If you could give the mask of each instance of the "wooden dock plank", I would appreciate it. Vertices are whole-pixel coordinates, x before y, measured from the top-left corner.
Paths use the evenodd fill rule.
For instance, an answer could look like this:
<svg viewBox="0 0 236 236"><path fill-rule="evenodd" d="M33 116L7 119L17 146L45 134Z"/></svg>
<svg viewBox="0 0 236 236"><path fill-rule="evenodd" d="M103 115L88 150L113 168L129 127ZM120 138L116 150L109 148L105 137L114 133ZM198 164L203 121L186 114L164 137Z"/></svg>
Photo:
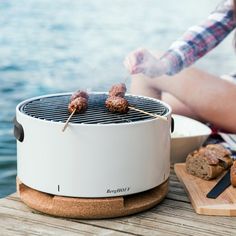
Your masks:
<svg viewBox="0 0 236 236"><path fill-rule="evenodd" d="M146 235L182 235L221 236L223 231L224 236L229 236L236 235L236 218L230 217L217 217L197 215L194 211L181 184L179 182L172 169L170 180L170 190L166 198L162 203L147 211L127 217L103 220L83 220L58 218L45 215L37 212L29 208L22 203L16 194L11 195L4 199L0 199L0 235L73 235Z"/></svg>
<svg viewBox="0 0 236 236"><path fill-rule="evenodd" d="M137 234L142 233L142 235L163 235L164 233L167 235L187 235L191 232L191 235L205 235L209 236L216 235L222 235L222 225L224 225L224 235L236 235L236 226L231 225L235 222L235 219L230 218L226 217L204 217L195 213L189 203L182 202L178 202L171 200L166 199L163 203L146 212L135 215L131 217L127 217L123 218L115 219L111 221L103 220L105 221L94 221L91 223L98 225L102 225L110 228L117 229L121 227L127 232L132 232Z"/></svg>
<svg viewBox="0 0 236 236"><path fill-rule="evenodd" d="M8 231L12 231L12 235L18 235L18 233L26 233L26 232L30 235L76 235L80 234L85 235L101 235L110 234L116 232L116 235L127 235L127 233L124 233L118 230L111 230L103 227L91 225L84 222L78 222L67 220L61 218L51 217L42 214L34 213L27 207L23 211L24 205L20 203L16 205L21 205L20 208L17 206L13 207L13 203L10 208L5 206L0 205L0 226L1 230L0 235L5 235L4 230ZM4 204L7 204L6 200Z"/></svg>

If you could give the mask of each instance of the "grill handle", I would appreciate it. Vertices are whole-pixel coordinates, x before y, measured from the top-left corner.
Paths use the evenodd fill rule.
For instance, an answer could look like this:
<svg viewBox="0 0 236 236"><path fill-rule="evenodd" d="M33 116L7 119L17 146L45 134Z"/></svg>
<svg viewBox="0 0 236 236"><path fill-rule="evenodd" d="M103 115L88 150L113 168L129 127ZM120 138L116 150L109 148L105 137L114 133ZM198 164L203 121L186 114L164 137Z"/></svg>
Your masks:
<svg viewBox="0 0 236 236"><path fill-rule="evenodd" d="M171 117L171 133L175 132L174 131L174 119L175 118Z"/></svg>
<svg viewBox="0 0 236 236"><path fill-rule="evenodd" d="M17 140L21 142L23 142L24 138L24 131L22 126L16 119L16 118L15 116L13 120L14 128L14 135Z"/></svg>

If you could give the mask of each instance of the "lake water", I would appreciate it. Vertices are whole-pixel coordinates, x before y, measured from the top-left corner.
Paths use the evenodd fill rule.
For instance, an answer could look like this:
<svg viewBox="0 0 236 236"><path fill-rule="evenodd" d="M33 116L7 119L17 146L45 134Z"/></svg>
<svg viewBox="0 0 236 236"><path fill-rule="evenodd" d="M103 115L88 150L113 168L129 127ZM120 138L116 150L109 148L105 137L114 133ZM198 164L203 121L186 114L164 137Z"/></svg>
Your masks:
<svg viewBox="0 0 236 236"><path fill-rule="evenodd" d="M15 140L12 134L12 120L15 114L15 106L24 99L49 93L73 91L77 89L90 89L96 91L106 91L114 83L122 81L127 74L122 64L125 55L138 47L144 47L158 51L165 51L172 41L180 36L188 27L201 21L214 9L219 1L215 0L202 0L194 1L184 0L180 1L168 0L147 0L143 1L129 0L116 0L112 1L106 0L60 0L56 1L42 0L30 0L12 1L0 1L0 137L0 198L15 191L16 161L16 147ZM234 71L235 58L232 48L232 34L216 49L199 62L196 65L215 74L224 74Z"/></svg>

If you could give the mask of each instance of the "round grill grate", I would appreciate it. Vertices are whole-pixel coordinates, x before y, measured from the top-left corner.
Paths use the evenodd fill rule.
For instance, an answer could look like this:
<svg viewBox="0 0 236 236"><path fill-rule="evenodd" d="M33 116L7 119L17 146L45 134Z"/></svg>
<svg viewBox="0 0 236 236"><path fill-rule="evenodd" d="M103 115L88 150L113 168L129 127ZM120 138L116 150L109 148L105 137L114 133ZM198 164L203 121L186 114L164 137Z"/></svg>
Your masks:
<svg viewBox="0 0 236 236"><path fill-rule="evenodd" d="M104 104L107 98L107 94L89 94L89 101L88 108L86 112L82 114L75 114L70 121L72 123L97 124L125 123L132 122L140 121L148 119L155 119L148 115L141 113L137 111L131 110L126 114L122 114L112 113L107 110ZM70 114L67 109L70 97L67 93L66 95L58 95L39 98L25 103L20 107L20 111L32 117L49 121L60 122L65 122ZM157 101L150 99L131 95L127 95L126 98L131 106L145 111L151 113L159 115L164 115L168 113L169 109L161 103Z"/></svg>

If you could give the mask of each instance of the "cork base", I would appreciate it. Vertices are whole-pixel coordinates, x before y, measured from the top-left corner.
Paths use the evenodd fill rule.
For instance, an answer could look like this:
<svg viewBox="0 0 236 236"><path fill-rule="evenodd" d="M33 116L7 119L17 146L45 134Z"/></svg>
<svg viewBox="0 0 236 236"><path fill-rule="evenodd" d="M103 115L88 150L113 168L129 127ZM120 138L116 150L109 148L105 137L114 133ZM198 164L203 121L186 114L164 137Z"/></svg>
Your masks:
<svg viewBox="0 0 236 236"><path fill-rule="evenodd" d="M76 218L85 219L93 219L112 218L117 217L124 216L136 213L146 210L154 206L163 200L166 195L168 191L168 180L157 187L153 189L140 193L122 197L100 198L80 198L57 196L41 192L33 189L25 185L17 178L17 190L20 197L23 202L28 206L36 210L50 215L62 217Z"/></svg>

